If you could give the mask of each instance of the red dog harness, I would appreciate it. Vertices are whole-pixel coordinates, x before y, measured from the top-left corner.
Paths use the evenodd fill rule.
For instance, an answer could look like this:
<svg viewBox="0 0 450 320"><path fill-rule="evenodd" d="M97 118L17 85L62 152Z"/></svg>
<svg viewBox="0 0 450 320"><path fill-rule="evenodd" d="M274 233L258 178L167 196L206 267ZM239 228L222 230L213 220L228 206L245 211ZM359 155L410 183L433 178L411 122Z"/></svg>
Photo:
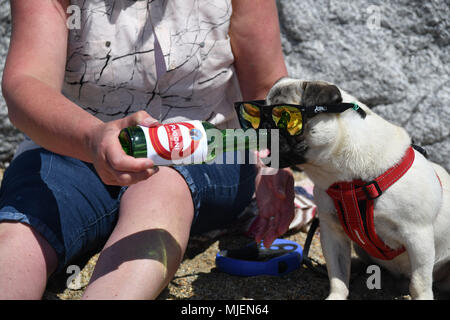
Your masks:
<svg viewBox="0 0 450 320"><path fill-rule="evenodd" d="M389 261L405 251L404 247L394 250L385 245L383 241L378 237L375 231L374 220L374 200L377 198L408 171L414 161L415 155L413 148L409 147L401 161L374 180L366 183L361 180L356 180L349 182L341 182L332 184L327 191L328 195L332 198L342 226L347 235L370 255L376 258Z"/></svg>

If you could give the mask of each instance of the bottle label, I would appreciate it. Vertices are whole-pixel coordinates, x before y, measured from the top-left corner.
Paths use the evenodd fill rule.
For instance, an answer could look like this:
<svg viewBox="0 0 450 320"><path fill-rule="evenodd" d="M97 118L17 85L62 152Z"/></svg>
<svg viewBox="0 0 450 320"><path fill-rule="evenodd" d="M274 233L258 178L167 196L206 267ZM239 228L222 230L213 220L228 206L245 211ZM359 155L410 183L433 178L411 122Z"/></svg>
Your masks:
<svg viewBox="0 0 450 320"><path fill-rule="evenodd" d="M179 165L201 163L205 161L208 153L208 148L206 132L200 120L171 123L149 128L143 127L147 143L147 156L153 161L155 165L171 165L169 164Z"/></svg>

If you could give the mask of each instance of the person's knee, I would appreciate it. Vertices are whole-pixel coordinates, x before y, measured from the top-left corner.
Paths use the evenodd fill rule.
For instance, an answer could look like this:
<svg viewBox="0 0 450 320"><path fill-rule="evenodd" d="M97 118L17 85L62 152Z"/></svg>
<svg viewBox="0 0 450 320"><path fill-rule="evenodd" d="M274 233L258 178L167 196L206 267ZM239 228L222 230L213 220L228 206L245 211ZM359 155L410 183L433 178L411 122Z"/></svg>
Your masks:
<svg viewBox="0 0 450 320"><path fill-rule="evenodd" d="M148 184L158 185L158 184L166 186L168 191L171 196L179 196L191 198L190 190L188 185L183 176L179 172L172 168L168 167L161 167L158 172L147 181Z"/></svg>
<svg viewBox="0 0 450 320"><path fill-rule="evenodd" d="M188 220L192 220L194 212L194 207L190 189L183 176L173 169L168 167L161 167L157 173L145 181L143 181L129 187L122 198L120 214L124 211L140 214L144 211L147 218L151 216L154 222L168 218L166 213L171 211L172 217L177 213L182 213L183 217ZM154 211L150 216L148 210ZM131 206L132 210L128 210ZM136 210L138 208L144 210Z"/></svg>
<svg viewBox="0 0 450 320"><path fill-rule="evenodd" d="M147 180L131 186L122 197L118 223L112 235L108 241L115 250L105 250L103 251L123 252L134 255L152 255L151 259L161 262L164 267L170 270L176 270L182 259L187 244L194 215L194 208L190 190L183 177L176 171L167 167L162 167L159 172Z"/></svg>
<svg viewBox="0 0 450 320"><path fill-rule="evenodd" d="M40 262L44 264L47 275L48 278L56 269L58 262L56 252L42 235L30 226L19 222L0 222L0 246L11 248L9 249L17 248L17 250L8 250L13 253L14 253L15 257L20 259L22 264L26 264L29 262L31 266L37 269L40 267L35 264Z"/></svg>

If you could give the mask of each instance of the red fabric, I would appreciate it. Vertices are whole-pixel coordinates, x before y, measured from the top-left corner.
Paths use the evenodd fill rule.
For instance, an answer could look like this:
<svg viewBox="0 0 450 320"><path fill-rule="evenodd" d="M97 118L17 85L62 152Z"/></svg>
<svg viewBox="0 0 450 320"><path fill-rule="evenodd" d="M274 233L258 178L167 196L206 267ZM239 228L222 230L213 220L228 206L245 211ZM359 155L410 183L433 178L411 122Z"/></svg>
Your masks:
<svg viewBox="0 0 450 320"><path fill-rule="evenodd" d="M405 251L405 248L394 250L385 245L383 241L378 237L375 231L374 220L374 200L377 198L408 171L414 161L415 155L413 148L409 147L401 161L373 181L367 183L361 180L356 180L349 182L342 182L334 183L327 191L328 195L333 199L342 227L351 240L355 242L369 254L374 257L384 260L390 260L394 258ZM360 207L365 205L365 210L361 211Z"/></svg>

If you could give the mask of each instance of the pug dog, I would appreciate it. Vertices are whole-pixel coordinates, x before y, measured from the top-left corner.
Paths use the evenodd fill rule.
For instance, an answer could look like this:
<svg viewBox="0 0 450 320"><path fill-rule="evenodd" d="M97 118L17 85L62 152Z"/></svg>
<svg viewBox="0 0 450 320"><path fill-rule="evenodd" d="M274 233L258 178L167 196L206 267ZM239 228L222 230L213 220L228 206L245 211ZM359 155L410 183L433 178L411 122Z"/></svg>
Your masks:
<svg viewBox="0 0 450 320"><path fill-rule="evenodd" d="M411 145L411 138L404 129L385 120L354 97L330 83L322 81L306 81L282 77L271 89L266 98L266 105L293 104L309 107L340 103L356 103L363 112L363 116L351 108L341 113L320 113L307 119L301 134L292 136L280 133L280 166L296 165L300 167L314 183L314 198L317 205L321 231L321 244L327 267L330 289L327 299L347 299L349 292L351 249L352 242L339 218L335 200L329 194L330 187L339 182L363 181L369 183L401 162ZM433 299L433 281L444 290L450 290L450 177L444 168L427 160L419 151L410 151L413 161L408 170L383 192L373 196L373 229L385 246L399 254L390 259L369 256L373 261L394 273L405 275L410 279L409 288L412 299ZM367 256L358 243L354 246L358 254Z"/></svg>

